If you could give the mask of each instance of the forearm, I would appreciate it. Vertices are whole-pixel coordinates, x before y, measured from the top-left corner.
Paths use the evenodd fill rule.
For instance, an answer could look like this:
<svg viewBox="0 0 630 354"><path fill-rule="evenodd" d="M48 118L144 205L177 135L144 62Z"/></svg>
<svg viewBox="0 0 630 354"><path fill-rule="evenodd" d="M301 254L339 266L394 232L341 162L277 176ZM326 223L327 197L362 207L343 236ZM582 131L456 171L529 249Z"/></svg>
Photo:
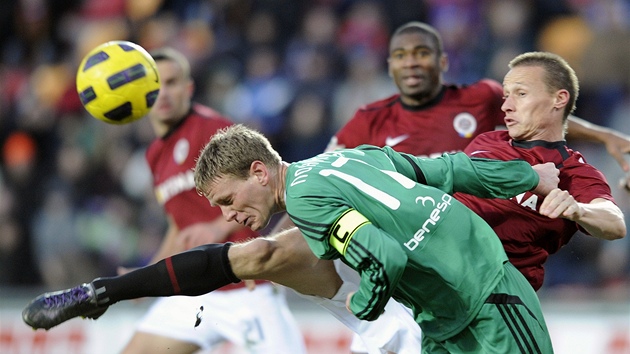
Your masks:
<svg viewBox="0 0 630 354"><path fill-rule="evenodd" d="M625 155L630 153L630 136L621 132L609 128L596 125L574 116L569 116L567 139L575 139L592 141L601 143L605 146L607 151L619 164L624 171L630 171L630 164L625 160Z"/></svg>
<svg viewBox="0 0 630 354"><path fill-rule="evenodd" d="M539 181L538 175L527 162L518 160L506 161L487 159L470 158L463 153L445 154L438 159L415 159L426 178L426 184L437 188L447 193L461 192L484 198L508 198L532 189L536 187Z"/></svg>
<svg viewBox="0 0 630 354"><path fill-rule="evenodd" d="M303 294L331 298L340 287L342 282L335 269L332 261L318 259L312 252L298 229L294 227L269 237L257 238L241 244L236 244L232 246L228 254L234 275L242 279L266 279L291 288Z"/></svg>
<svg viewBox="0 0 630 354"><path fill-rule="evenodd" d="M380 229L371 224L367 224L357 229L354 234L348 237L350 243L344 256L351 266L359 271L361 278L359 289L354 293L349 301L349 309L359 318L365 320L374 320L381 315L389 299L394 292L401 278L407 264L407 256L397 241Z"/></svg>
<svg viewBox="0 0 630 354"><path fill-rule="evenodd" d="M604 143L606 142L606 138L609 134L613 134L613 130L608 128L593 124L585 120L572 115L569 115L568 121L567 138L571 139L592 141Z"/></svg>
<svg viewBox="0 0 630 354"><path fill-rule="evenodd" d="M592 236L598 238L608 240L613 240L623 238L626 234L626 227L623 215L620 209L610 201L600 200L588 204L582 203L578 203L580 210L580 216L576 221Z"/></svg>

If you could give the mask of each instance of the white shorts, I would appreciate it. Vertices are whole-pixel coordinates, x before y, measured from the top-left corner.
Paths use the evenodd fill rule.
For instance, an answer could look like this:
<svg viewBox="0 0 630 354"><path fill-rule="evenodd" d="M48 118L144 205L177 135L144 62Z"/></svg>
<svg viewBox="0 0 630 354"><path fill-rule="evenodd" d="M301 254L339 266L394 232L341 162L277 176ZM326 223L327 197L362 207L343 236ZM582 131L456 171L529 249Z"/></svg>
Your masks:
<svg viewBox="0 0 630 354"><path fill-rule="evenodd" d="M387 351L400 354L416 354L421 352L421 331L419 325L415 322L411 310L390 298L385 308L385 312L374 321L366 321L360 320L346 309L345 303L348 293L356 291L360 280L358 273L339 260L335 260L334 263L338 273L344 282L341 287L332 299L328 299L321 297L299 294L302 296L318 304L326 309L341 322L355 333L350 350L355 353L381 354Z"/></svg>
<svg viewBox="0 0 630 354"><path fill-rule="evenodd" d="M284 288L267 283L257 285L254 291L245 288L226 291L216 291L196 297L176 296L157 299L137 327L138 331L167 337L195 344L204 350L212 350L226 340L245 349L251 353L283 353L290 354L306 352L302 334L286 303Z"/></svg>

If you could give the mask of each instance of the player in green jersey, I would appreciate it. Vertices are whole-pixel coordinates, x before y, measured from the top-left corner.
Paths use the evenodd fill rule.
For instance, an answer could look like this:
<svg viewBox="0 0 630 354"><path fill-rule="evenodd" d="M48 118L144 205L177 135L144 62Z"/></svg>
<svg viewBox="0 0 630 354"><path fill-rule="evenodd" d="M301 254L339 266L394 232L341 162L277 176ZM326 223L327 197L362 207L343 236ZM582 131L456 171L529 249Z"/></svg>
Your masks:
<svg viewBox="0 0 630 354"><path fill-rule="evenodd" d="M486 223L449 195L459 191L485 197L506 198L528 190L544 196L557 186L559 172L552 163L530 166L527 162L472 159L461 153L430 159L418 158L386 148L367 146L327 153L290 165L284 163L262 134L238 125L217 133L198 158L195 175L197 190L222 210L225 218L256 230L264 228L274 213L286 210L305 236L314 254L323 258L340 258L360 273L359 292L348 294L348 307L358 318L372 320L379 317L391 296L413 308L415 320L424 331L422 352L439 353L549 353L553 351L536 295L523 276L509 263L498 239ZM149 296L198 295L215 290L230 283L271 274L255 266L262 263L250 258L244 246L274 247L274 242L260 242L256 239L242 244L208 244L167 258L155 264L113 277L100 278L68 290L44 294L31 301L23 311L24 321L34 328L48 329L77 316L97 319L110 306L120 301ZM268 250L278 263L291 262L291 254ZM289 285L305 266L286 278L276 274L273 281Z"/></svg>
<svg viewBox="0 0 630 354"><path fill-rule="evenodd" d="M374 320L381 314L388 299L392 297L410 307L423 332L422 352L533 353L552 353L552 346L536 294L524 277L510 264L498 238L483 220L452 197L450 193L464 190L480 196L506 198L534 188L539 184L539 177L528 164L522 161L471 160L463 153L445 155L437 159L422 159L385 148L368 146L326 153L289 165L284 163L263 136L243 126L237 125L218 132L200 154L195 171L195 182L199 192L208 198L211 204L221 207L225 218L257 230L265 227L274 213L286 210L292 220L301 231L315 255L324 259L340 258L361 274L359 290L348 297L349 310L361 319Z"/></svg>

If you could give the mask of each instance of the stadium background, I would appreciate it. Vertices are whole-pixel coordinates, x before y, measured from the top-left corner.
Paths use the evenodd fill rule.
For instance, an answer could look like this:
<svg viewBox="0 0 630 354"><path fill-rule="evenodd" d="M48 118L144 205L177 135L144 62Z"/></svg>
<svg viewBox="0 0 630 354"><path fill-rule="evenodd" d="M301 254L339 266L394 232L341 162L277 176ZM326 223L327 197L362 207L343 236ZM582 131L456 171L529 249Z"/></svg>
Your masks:
<svg viewBox="0 0 630 354"><path fill-rule="evenodd" d="M31 297L44 290L59 289L103 275L114 275L116 265L143 266L158 246L165 227L162 210L154 200L143 150L154 136L146 119L126 126L111 126L89 117L81 107L74 86L76 67L85 53L105 41L117 39L132 40L149 50L167 44L181 50L191 60L196 86L195 100L209 105L235 120L262 129L289 162L321 152L331 136L360 105L397 92L386 72L387 41L394 28L410 20L426 21L440 30L451 63L445 81L466 84L487 76L500 81L507 70L507 61L520 52L540 49L561 54L576 69L581 86L576 115L630 135L630 2L626 0L371 0L209 0L65 0L3 0L0 15L0 292L0 353L111 352L126 338L145 305L121 304L95 323L72 322L47 333L30 331L19 320L19 311ZM547 263L547 277L540 294L558 353L630 353L630 239L606 242L579 235ZM335 353L334 346L322 350L321 343L347 343L347 332L327 316L296 298L290 297L314 353ZM587 143L571 144L605 174L630 225L630 194L616 186L623 172L602 146Z"/></svg>

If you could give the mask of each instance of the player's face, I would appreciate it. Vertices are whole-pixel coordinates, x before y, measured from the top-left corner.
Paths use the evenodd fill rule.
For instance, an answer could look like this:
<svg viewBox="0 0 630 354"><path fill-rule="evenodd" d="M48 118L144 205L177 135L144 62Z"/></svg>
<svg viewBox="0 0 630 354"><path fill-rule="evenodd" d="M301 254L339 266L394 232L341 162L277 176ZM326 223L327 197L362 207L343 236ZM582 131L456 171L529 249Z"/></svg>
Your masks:
<svg viewBox="0 0 630 354"><path fill-rule="evenodd" d="M188 113L193 92L193 84L191 80L184 77L182 70L176 62L168 60L160 60L156 62L161 84L160 90L156 101L149 114L152 119L161 123L170 125L178 122Z"/></svg>
<svg viewBox="0 0 630 354"><path fill-rule="evenodd" d="M269 222L273 213L273 198L265 187L261 185L257 175L252 175L247 179L242 179L231 176L223 176L213 183L206 192L211 205L220 207L224 217L227 221L235 221L254 230L259 230L265 227Z"/></svg>
<svg viewBox="0 0 630 354"><path fill-rule="evenodd" d="M510 70L506 75L503 82L504 94L504 101L502 108L506 115L504 120L511 137L516 140L539 140L556 141L562 139L562 135L558 136L562 131L561 115L556 108L558 95L549 91L544 82L544 68L537 66L519 66Z"/></svg>
<svg viewBox="0 0 630 354"><path fill-rule="evenodd" d="M446 71L448 65L446 55L439 55L437 46L429 35L422 33L403 33L392 38L390 45L390 55L388 59L389 72L400 92L401 98L405 104L416 106L426 103L438 95L441 89L442 81L442 72Z"/></svg>

